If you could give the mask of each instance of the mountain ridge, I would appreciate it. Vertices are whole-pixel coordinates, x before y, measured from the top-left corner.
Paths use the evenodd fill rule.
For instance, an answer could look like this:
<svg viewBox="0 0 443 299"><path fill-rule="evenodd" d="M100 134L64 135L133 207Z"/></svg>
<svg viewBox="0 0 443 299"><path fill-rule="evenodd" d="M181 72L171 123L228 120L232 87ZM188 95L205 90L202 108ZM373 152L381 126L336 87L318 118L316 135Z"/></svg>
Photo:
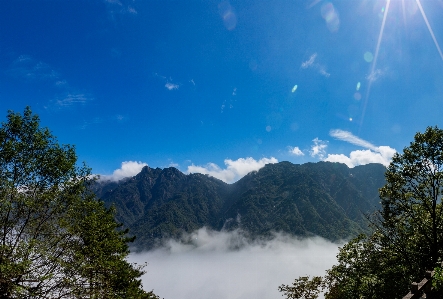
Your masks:
<svg viewBox="0 0 443 299"><path fill-rule="evenodd" d="M162 169L145 166L140 173L133 177L116 182L98 182L93 185L93 190L108 206L114 205L117 211L116 219L130 229L130 233L137 236L135 246L149 250L168 238L178 238L185 232L190 233L204 226L217 231L241 228L253 238L270 236L274 232L282 232L298 236L310 236L317 235L332 240L339 240L368 230L364 214L374 212L379 206L378 189L385 184L384 173L386 168L380 164L371 164L348 168L345 164L326 162L295 164L288 162L281 162L274 164L268 164L259 170L251 172L235 183L229 184L210 176L197 173L193 174L185 174L173 167Z"/></svg>

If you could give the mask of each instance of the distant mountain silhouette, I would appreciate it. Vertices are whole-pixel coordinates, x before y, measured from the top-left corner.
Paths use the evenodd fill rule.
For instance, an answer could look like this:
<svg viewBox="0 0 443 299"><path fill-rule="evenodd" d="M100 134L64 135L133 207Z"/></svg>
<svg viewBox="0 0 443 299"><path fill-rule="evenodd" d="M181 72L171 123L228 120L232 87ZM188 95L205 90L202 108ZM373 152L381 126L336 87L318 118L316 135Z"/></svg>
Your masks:
<svg viewBox="0 0 443 299"><path fill-rule="evenodd" d="M250 173L234 184L227 184L215 178L201 174L184 174L175 168L153 169L147 166L136 176L117 182L98 182L93 185L94 192L108 205L114 204L117 211L116 219L131 229L129 233L137 235L135 246L141 249L149 249L167 238L178 238L184 232L191 232L205 226L214 230L231 230L240 228L253 238L269 236L273 231L286 233L298 236L310 236L317 235L332 240L346 238L367 230L367 221L364 214L372 212L379 207L378 189L385 184L385 167L380 164L371 164L349 168L345 164L325 162L311 163L297 165L286 161L275 164L268 164L261 169Z"/></svg>

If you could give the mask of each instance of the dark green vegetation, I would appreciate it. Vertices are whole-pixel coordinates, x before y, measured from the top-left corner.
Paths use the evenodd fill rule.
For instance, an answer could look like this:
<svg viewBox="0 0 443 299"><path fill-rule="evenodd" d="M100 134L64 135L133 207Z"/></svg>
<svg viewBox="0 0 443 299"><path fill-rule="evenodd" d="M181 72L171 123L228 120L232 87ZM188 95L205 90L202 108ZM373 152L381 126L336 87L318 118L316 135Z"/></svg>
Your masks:
<svg viewBox="0 0 443 299"><path fill-rule="evenodd" d="M0 128L0 299L32 298L159 298L151 292L142 291L140 277L143 273L142 268L128 263L125 259L129 253L127 242L132 240L126 236L127 231L119 229L120 225L115 222L113 210L106 209L103 202L97 200L88 187L90 180L90 171L86 166L76 167L77 158L73 147L68 145L60 145L48 129L39 127L39 118L26 108L23 115L8 112L7 120Z"/></svg>
<svg viewBox="0 0 443 299"><path fill-rule="evenodd" d="M425 271L436 268L433 284L432 298L443 298L443 280L440 265L443 254L443 206L442 202L443 188L443 130L429 126L424 133L417 133L412 144L404 149L403 154L396 154L386 172L386 185L380 189L382 208L371 217L371 232L368 236L362 235L352 240L339 251L337 264L327 271L325 277L315 277L311 280L301 277L295 280L293 286L283 285L278 289L288 298L317 298L316 291L322 289L326 291L325 299L358 298L401 298L408 293L410 283L421 281L425 276ZM431 294L427 294L427 298L431 298Z"/></svg>
<svg viewBox="0 0 443 299"><path fill-rule="evenodd" d="M175 168L157 169L146 167L136 176L116 183L112 182L97 183L93 190L109 205L114 204L117 211L117 219L125 224L137 237L135 244L141 249L151 248L161 241L171 237L177 238L184 232L191 232L204 226L214 230L232 230L239 227L251 237L270 236L272 232L284 232L299 236L310 236L317 235L333 240L355 236L367 229L367 220L363 213L373 212L379 205L378 189L385 184L384 173L386 168L378 163L350 168L343 164L324 162L295 165L288 162L282 162L277 164L269 164L260 170L249 174L234 184L229 185L215 178L200 174L185 175Z"/></svg>

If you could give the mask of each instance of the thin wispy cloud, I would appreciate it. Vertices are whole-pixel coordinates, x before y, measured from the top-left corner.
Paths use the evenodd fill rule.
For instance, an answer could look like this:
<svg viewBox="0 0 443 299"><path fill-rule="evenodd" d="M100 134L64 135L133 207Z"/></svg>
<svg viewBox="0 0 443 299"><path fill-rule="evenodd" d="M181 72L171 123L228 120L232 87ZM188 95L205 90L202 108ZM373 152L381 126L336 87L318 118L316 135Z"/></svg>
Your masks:
<svg viewBox="0 0 443 299"><path fill-rule="evenodd" d="M108 11L111 15L117 14L129 14L136 15L137 11L134 7L134 6L127 3L128 1L110 0L104 0L104 3L107 5Z"/></svg>
<svg viewBox="0 0 443 299"><path fill-rule="evenodd" d="M109 175L100 175L100 180L105 181L118 181L122 179L127 177L131 177L137 175L141 171L143 167L148 166L148 164L140 161L125 161L121 163L121 167L118 169L114 170L113 174Z"/></svg>
<svg viewBox="0 0 443 299"><path fill-rule="evenodd" d="M94 119L88 121L84 121L82 125L81 124L80 129L85 129L92 125L103 123L104 120L103 119L99 117L97 117L93 118Z"/></svg>
<svg viewBox="0 0 443 299"><path fill-rule="evenodd" d="M330 77L330 73L329 73L323 68L322 67L319 71L320 74L326 77Z"/></svg>
<svg viewBox="0 0 443 299"><path fill-rule="evenodd" d="M318 53L315 53L311 55L309 59L303 62L302 61L301 68L304 69L312 68L318 71L318 73L326 77L329 77L330 75L331 74L327 72L325 66L322 65L316 62L317 54Z"/></svg>
<svg viewBox="0 0 443 299"><path fill-rule="evenodd" d="M86 92L80 92L74 88L71 87L63 76L47 63L35 59L29 55L21 55L13 61L6 73L10 76L19 79L25 79L25 82L32 83L41 83L41 81L51 84L53 88L53 98L43 107L46 109L53 109L57 110L61 108L67 108L76 105L83 105L92 100L94 97Z"/></svg>
<svg viewBox="0 0 443 299"><path fill-rule="evenodd" d="M28 55L22 55L15 59L9 68L6 73L13 77L18 78L32 80L54 80L60 77L59 76L58 72L52 68L47 64L41 61L37 61Z"/></svg>
<svg viewBox="0 0 443 299"><path fill-rule="evenodd" d="M311 67L314 63L317 56L317 53L313 53L315 54L312 54L308 60L303 62L301 66L304 69Z"/></svg>
<svg viewBox="0 0 443 299"><path fill-rule="evenodd" d="M76 104L84 104L89 101L93 100L93 98L89 95L83 94L85 93L74 93L72 94L70 93L58 99L56 99L55 104L60 107L69 107Z"/></svg>
<svg viewBox="0 0 443 299"><path fill-rule="evenodd" d="M256 171L268 164L278 163L277 159L273 157L269 158L263 158L259 160L256 160L251 157L246 158L240 158L236 160L226 159L224 161L226 168L223 169L214 163L209 163L204 166L198 166L193 164L187 168L187 173L198 173L207 174L223 181L227 183L232 183L240 179L247 174L253 171Z"/></svg>
<svg viewBox="0 0 443 299"><path fill-rule="evenodd" d="M298 148L300 147L289 147L289 153L296 156L304 156L304 153Z"/></svg>
<svg viewBox="0 0 443 299"><path fill-rule="evenodd" d="M122 123L126 122L129 118L128 116L117 114L118 115L100 117L96 116L91 119L84 120L82 125L79 126L80 129L86 129L92 126L99 124L110 123L112 122L121 124Z"/></svg>
<svg viewBox="0 0 443 299"><path fill-rule="evenodd" d="M55 85L58 87L66 87L67 85L67 81L65 80L59 80L55 82Z"/></svg>
<svg viewBox="0 0 443 299"><path fill-rule="evenodd" d="M133 14L137 14L138 13L134 7L130 6L128 6L127 9L128 13Z"/></svg>
<svg viewBox="0 0 443 299"><path fill-rule="evenodd" d="M377 69L373 71L368 75L367 74L366 79L370 82L374 82L378 80L378 79L384 75L384 71L381 70L381 69Z"/></svg>
<svg viewBox="0 0 443 299"><path fill-rule="evenodd" d="M313 145L311 147L310 153L311 157L318 158L322 160L325 156L326 155L327 141L324 141L317 138L311 141L313 141Z"/></svg>
<svg viewBox="0 0 443 299"><path fill-rule="evenodd" d="M350 132L338 129L335 129L330 131L330 136L335 138L339 140L345 141L355 145L374 150L376 150L376 146L375 146L369 142L362 139L354 135Z"/></svg>

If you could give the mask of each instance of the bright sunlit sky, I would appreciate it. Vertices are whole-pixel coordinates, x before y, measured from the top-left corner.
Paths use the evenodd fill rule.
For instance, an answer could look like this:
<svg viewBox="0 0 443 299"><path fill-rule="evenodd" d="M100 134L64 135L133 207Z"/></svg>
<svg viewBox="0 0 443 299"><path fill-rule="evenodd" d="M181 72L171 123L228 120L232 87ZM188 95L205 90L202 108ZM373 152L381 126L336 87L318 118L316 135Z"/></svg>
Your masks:
<svg viewBox="0 0 443 299"><path fill-rule="evenodd" d="M4 0L0 8L0 110L3 121L9 109L20 112L28 105L40 116L42 125L49 127L61 143L75 144L80 161L85 161L96 173L109 175L122 166L121 172L139 170L140 166L163 167L174 166L185 172L201 172L213 174L227 181L233 181L268 162L289 161L298 164L323 160L343 162L351 166L373 162L387 164L395 151L400 151L412 141L414 134L432 125L443 126L443 57L438 45L443 46L443 0L341 0L333 1L299 0L238 0L226 1L204 0L110 0L42 1Z"/></svg>

